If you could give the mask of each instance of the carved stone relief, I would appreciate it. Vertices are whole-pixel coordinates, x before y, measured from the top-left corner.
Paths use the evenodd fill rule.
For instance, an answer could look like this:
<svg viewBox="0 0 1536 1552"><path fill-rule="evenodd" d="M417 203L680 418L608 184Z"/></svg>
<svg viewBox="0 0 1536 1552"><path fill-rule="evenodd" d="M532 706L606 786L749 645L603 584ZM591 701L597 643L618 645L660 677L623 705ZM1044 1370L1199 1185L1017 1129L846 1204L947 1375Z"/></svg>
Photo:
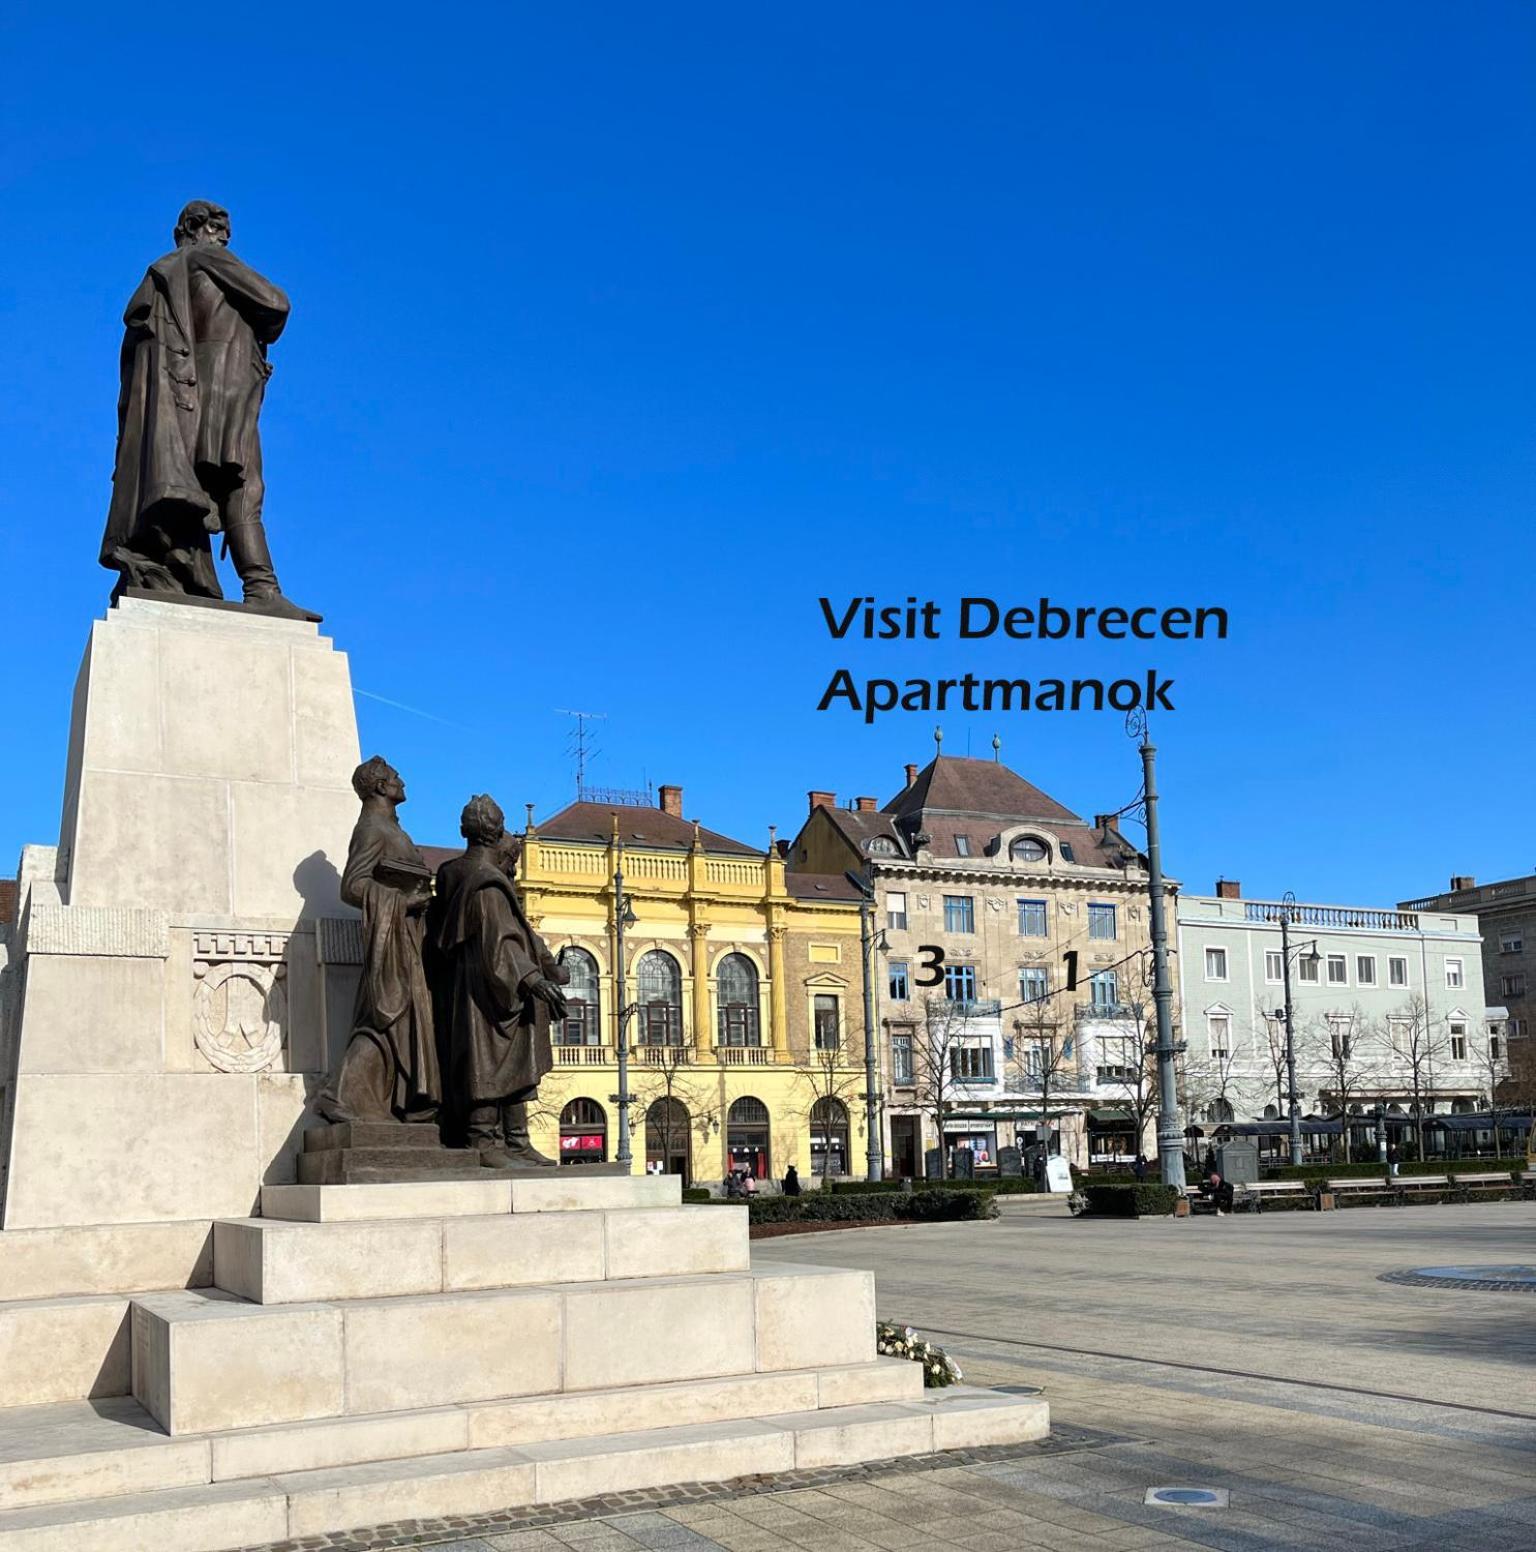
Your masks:
<svg viewBox="0 0 1536 1552"><path fill-rule="evenodd" d="M200 931L193 933L194 975L193 1023L195 1045L216 1070L227 1073L252 1073L275 1067L282 1058L287 1017L286 965L282 961L288 945L287 934L219 931Z"/></svg>

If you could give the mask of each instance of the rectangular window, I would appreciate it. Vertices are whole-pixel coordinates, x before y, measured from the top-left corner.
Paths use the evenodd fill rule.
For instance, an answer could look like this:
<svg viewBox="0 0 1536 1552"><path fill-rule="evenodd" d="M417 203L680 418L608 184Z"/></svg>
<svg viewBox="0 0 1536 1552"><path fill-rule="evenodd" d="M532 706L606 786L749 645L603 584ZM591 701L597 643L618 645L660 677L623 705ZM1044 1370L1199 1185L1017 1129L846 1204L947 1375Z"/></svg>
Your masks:
<svg viewBox="0 0 1536 1552"><path fill-rule="evenodd" d="M950 933L974 933L974 901L972 896L946 895L943 898L945 930Z"/></svg>
<svg viewBox="0 0 1536 1552"><path fill-rule="evenodd" d="M1461 989L1464 985L1464 973L1463 960L1459 957L1447 957L1444 963L1445 984L1448 989Z"/></svg>
<svg viewBox="0 0 1536 1552"><path fill-rule="evenodd" d="M1091 903L1087 906L1089 934L1090 939L1099 939L1112 940L1117 936L1116 925L1116 906L1112 904L1099 904Z"/></svg>
<svg viewBox="0 0 1536 1552"><path fill-rule="evenodd" d="M1524 974L1509 974L1501 976L1501 995L1512 998L1523 998L1526 993L1526 978Z"/></svg>
<svg viewBox="0 0 1536 1552"><path fill-rule="evenodd" d="M599 1031L595 1004L583 1000L571 999L567 1005L567 1014L563 1027L561 1044L577 1046L598 1045L601 1039Z"/></svg>
<svg viewBox="0 0 1536 1552"><path fill-rule="evenodd" d="M1075 859L1072 844L1064 841L1059 843L1059 849L1062 860L1069 862L1075 862Z"/></svg>
<svg viewBox="0 0 1536 1552"><path fill-rule="evenodd" d="M1096 1079L1098 1083L1103 1084L1122 1083L1134 1081L1134 1075L1131 1068L1120 1065L1099 1065L1096 1070Z"/></svg>
<svg viewBox="0 0 1536 1552"><path fill-rule="evenodd" d="M1376 963L1375 957L1371 955L1359 955L1356 959L1356 975L1357 985L1364 987L1373 987L1377 984Z"/></svg>
<svg viewBox="0 0 1536 1552"><path fill-rule="evenodd" d="M891 1037L892 1067L893 1082L898 1085L911 1085L913 1081L913 1053L912 1036L908 1033L893 1033Z"/></svg>
<svg viewBox="0 0 1536 1552"><path fill-rule="evenodd" d="M904 931L907 927L907 896L905 892L888 891L886 895L886 926L888 930Z"/></svg>
<svg viewBox="0 0 1536 1552"><path fill-rule="evenodd" d="M968 835L958 834L954 836L955 855L962 858L971 856L971 843Z"/></svg>
<svg viewBox="0 0 1536 1552"><path fill-rule="evenodd" d="M1021 1000L1028 1002L1038 1002L1049 996L1049 970L1045 967L1024 967L1019 970L1019 991Z"/></svg>
<svg viewBox="0 0 1536 1552"><path fill-rule="evenodd" d="M1044 938L1048 936L1047 902L1043 900L1018 899L1017 903L1018 915L1018 934L1024 937Z"/></svg>
<svg viewBox="0 0 1536 1552"><path fill-rule="evenodd" d="M1500 1059L1501 1051L1500 1037L1492 1034L1489 1038L1489 1051L1490 1059L1496 1062Z"/></svg>
<svg viewBox="0 0 1536 1552"><path fill-rule="evenodd" d="M954 1046L950 1051L951 1073L955 1079L963 1081L990 1080L994 1077L993 1052L991 1044Z"/></svg>
<svg viewBox="0 0 1536 1552"><path fill-rule="evenodd" d="M1265 951L1265 979L1268 984L1282 984L1284 977L1284 963L1282 951Z"/></svg>
<svg viewBox="0 0 1536 1552"><path fill-rule="evenodd" d="M822 1051L836 1050L840 1044L839 998L834 994L815 994L813 1001L814 1032L816 1049Z"/></svg>
<svg viewBox="0 0 1536 1552"><path fill-rule="evenodd" d="M1408 958L1400 956L1390 956L1388 960L1388 984L1393 987L1405 987L1409 984L1408 979Z"/></svg>
<svg viewBox="0 0 1536 1552"><path fill-rule="evenodd" d="M1117 976L1114 970L1102 970L1094 973L1090 979L1091 1004L1096 1011L1113 1011L1119 1007Z"/></svg>
<svg viewBox="0 0 1536 1552"><path fill-rule="evenodd" d="M1334 1060L1347 1061L1352 1058L1352 1020L1348 1018L1329 1018L1330 1034L1330 1046Z"/></svg>
<svg viewBox="0 0 1536 1552"><path fill-rule="evenodd" d="M906 961L888 961L888 993L891 1000L904 1002L910 999L910 985L909 966Z"/></svg>
<svg viewBox="0 0 1536 1552"><path fill-rule="evenodd" d="M1028 1045L1023 1052L1023 1067L1026 1080L1037 1086L1042 1082L1044 1075L1051 1067L1052 1047L1047 1043L1041 1042Z"/></svg>
<svg viewBox="0 0 1536 1552"><path fill-rule="evenodd" d="M1467 1057L1467 1026L1463 1023L1452 1022L1450 1026L1450 1043L1452 1060L1465 1061Z"/></svg>
<svg viewBox="0 0 1536 1552"><path fill-rule="evenodd" d="M1298 979L1304 983L1318 984L1320 980L1320 959L1304 955L1297 960L1296 966Z"/></svg>
<svg viewBox="0 0 1536 1552"><path fill-rule="evenodd" d="M1228 980L1228 961L1227 950L1222 947L1205 947L1205 980L1224 982Z"/></svg>
<svg viewBox="0 0 1536 1552"><path fill-rule="evenodd" d="M1523 952L1523 935L1519 933L1504 933L1500 939L1500 952L1504 954L1517 954Z"/></svg>
<svg viewBox="0 0 1536 1552"><path fill-rule="evenodd" d="M977 973L974 965L947 964L944 970L945 995L951 1002L962 1003L972 1003L976 1001L977 989Z"/></svg>
<svg viewBox="0 0 1536 1552"><path fill-rule="evenodd" d="M1340 954L1329 954L1326 959L1328 985L1348 985L1347 956Z"/></svg>
<svg viewBox="0 0 1536 1552"><path fill-rule="evenodd" d="M1208 1036L1211 1057L1216 1060L1224 1060L1230 1058L1230 1039L1231 1021L1229 1016L1212 1014L1207 1016Z"/></svg>

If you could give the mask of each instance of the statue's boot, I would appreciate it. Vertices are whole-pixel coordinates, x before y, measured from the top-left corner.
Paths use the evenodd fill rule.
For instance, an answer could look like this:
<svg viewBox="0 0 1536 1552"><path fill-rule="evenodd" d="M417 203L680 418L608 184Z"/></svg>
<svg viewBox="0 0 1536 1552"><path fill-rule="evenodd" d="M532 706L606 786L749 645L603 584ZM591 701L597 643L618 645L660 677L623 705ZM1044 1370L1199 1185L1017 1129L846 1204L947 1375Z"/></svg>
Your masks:
<svg viewBox="0 0 1536 1552"><path fill-rule="evenodd" d="M534 1148L530 1140L526 1102L503 1105L501 1115L506 1151L515 1164L554 1167L558 1162L544 1155Z"/></svg>
<svg viewBox="0 0 1536 1552"><path fill-rule="evenodd" d="M467 1145L476 1151L481 1165L488 1168L514 1168L514 1160L504 1147L499 1108L493 1104L472 1107L468 1116Z"/></svg>
<svg viewBox="0 0 1536 1552"><path fill-rule="evenodd" d="M288 600L280 591L273 569L262 521L258 518L230 523L225 529L228 552L243 585L245 607L253 613L317 623L324 618Z"/></svg>

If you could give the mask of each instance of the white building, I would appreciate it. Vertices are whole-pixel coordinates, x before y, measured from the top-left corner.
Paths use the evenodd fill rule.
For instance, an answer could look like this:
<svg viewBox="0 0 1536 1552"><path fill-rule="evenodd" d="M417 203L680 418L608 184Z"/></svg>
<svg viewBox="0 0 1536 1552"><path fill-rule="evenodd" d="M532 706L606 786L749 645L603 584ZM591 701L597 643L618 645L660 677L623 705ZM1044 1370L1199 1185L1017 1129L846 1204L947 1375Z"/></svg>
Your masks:
<svg viewBox="0 0 1536 1552"><path fill-rule="evenodd" d="M1222 880L1214 897L1180 895L1177 913L1185 1109L1195 1124L1275 1120L1288 1115L1284 1058L1287 959L1289 972L1301 1113L1312 1118L1351 1118L1351 1142L1358 1151L1373 1143L1378 1105L1385 1111L1389 1133L1411 1139L1413 1116L1449 1115L1481 1109L1505 1067L1498 1022L1503 1010L1484 1007L1481 934L1474 915L1243 899L1238 883Z"/></svg>

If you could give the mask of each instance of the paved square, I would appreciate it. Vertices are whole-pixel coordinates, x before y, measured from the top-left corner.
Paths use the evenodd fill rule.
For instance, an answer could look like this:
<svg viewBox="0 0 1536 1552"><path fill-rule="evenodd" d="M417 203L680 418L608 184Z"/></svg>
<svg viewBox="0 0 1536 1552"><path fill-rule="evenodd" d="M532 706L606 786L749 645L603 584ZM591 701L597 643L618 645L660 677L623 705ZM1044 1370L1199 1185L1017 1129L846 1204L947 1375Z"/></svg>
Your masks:
<svg viewBox="0 0 1536 1552"><path fill-rule="evenodd" d="M466 1523L451 1535L403 1527L357 1546L436 1546L440 1552L623 1552L644 1548L737 1552L899 1552L908 1547L990 1552L1131 1552L1162 1547L1297 1552L1527 1552L1536 1545L1536 1300L1522 1293L1382 1283L1381 1273L1421 1266L1514 1264L1532 1259L1536 1204L1514 1203L1107 1223L1017 1211L996 1222L879 1229L759 1242L753 1259L866 1267L878 1274L880 1314L940 1337L977 1384L1043 1384L1061 1435L1054 1447L921 1469L867 1469L812 1485L732 1493L497 1532ZM1225 1507L1168 1507L1145 1502L1149 1487L1218 1488Z"/></svg>

